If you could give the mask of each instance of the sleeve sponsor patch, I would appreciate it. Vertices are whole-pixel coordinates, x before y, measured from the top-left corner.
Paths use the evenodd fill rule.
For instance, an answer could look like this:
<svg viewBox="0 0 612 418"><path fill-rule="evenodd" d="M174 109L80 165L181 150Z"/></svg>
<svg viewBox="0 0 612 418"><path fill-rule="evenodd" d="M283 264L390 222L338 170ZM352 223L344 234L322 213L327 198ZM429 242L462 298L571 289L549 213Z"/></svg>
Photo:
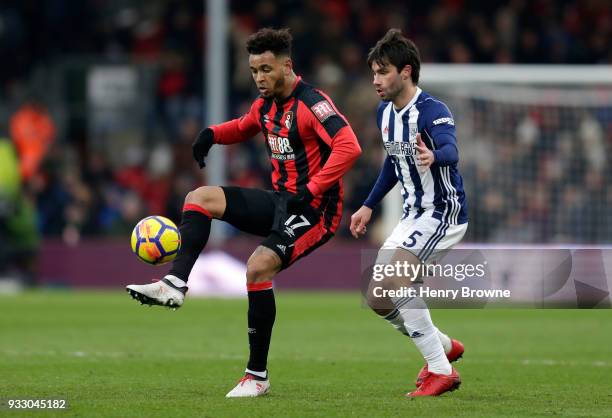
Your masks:
<svg viewBox="0 0 612 418"><path fill-rule="evenodd" d="M454 126L454 122L453 118L449 117L442 117L444 118L440 118L433 121L433 125L447 124L453 126Z"/></svg>
<svg viewBox="0 0 612 418"><path fill-rule="evenodd" d="M331 105L327 100L321 100L315 104L311 107L312 111L319 120L322 123L330 117L336 115L335 111Z"/></svg>

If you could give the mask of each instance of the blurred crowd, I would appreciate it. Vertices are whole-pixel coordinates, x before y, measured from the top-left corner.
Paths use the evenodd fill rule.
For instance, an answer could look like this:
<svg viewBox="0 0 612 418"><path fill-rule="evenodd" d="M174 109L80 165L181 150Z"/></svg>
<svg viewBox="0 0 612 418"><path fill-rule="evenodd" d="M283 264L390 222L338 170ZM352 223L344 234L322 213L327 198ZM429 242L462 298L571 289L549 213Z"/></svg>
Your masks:
<svg viewBox="0 0 612 418"><path fill-rule="evenodd" d="M607 89L607 106L591 106L502 103L476 99L448 100L450 106L464 115L455 116L464 124L459 129L462 168L469 204L470 225L466 239L479 242L495 243L612 243L612 188L609 181L612 175L612 90ZM503 89L497 94L512 94Z"/></svg>
<svg viewBox="0 0 612 418"><path fill-rule="evenodd" d="M36 206L36 231L45 236L61 236L67 243L76 243L84 236L127 234L138 219L152 213L163 214L178 222L184 194L207 181L191 159L191 143L200 128L208 105L203 98L203 82L206 21L202 1L159 0L151 1L48 0L44 2L3 0L0 5L0 111L6 122L32 103L56 125L34 170L22 178L22 193ZM475 2L458 0L425 2L349 0L258 0L249 2L230 1L230 116L244 114L255 95L243 45L248 35L262 26L290 26L294 37L294 61L297 74L328 92L350 121L366 152L346 179L345 219L360 206L377 176L383 153L373 116L377 104L365 59L368 49L391 27L399 27L419 45L424 62L463 63L555 63L612 64L612 4L605 0ZM574 112L574 125L581 133L567 132L567 117L560 108L503 112L505 127L486 121L487 109L473 102L472 124L483 123L478 137L460 139L471 221L469 240L481 242L611 242L612 232L606 209L612 201L609 160L600 157L609 154L612 137L610 107L604 116ZM82 114L83 104L57 111L57 100L45 110L49 92L27 88L38 74L70 60L107 63L128 63L150 69L151 102L143 103L143 128L121 149L105 150L105 134L82 126L88 122ZM250 187L269 187L269 166L261 137L240 145L228 147L228 183ZM607 228L583 219L600 219L607 219ZM7 122L0 136L12 137Z"/></svg>

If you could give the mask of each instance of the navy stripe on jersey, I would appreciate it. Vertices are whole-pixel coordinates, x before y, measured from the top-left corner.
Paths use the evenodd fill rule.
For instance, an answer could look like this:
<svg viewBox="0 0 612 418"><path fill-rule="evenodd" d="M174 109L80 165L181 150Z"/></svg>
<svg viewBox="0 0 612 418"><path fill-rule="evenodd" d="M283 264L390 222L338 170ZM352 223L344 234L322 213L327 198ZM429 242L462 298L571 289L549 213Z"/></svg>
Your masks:
<svg viewBox="0 0 612 418"><path fill-rule="evenodd" d="M402 218L407 216L410 206L407 202L409 194L405 186L405 185L401 169L400 160L399 162L400 156L392 156L395 167L396 174L402 186L401 191L404 201L404 214ZM388 131L389 129L388 138L389 142L394 142L395 138L395 117L392 109L389 116L389 122Z"/></svg>
<svg viewBox="0 0 612 418"><path fill-rule="evenodd" d="M423 188L421 182L421 178L418 172L415 164L416 160L411 163L408 156L405 156L404 158L409 169L410 176L415 189L415 201L414 205L418 212L415 218L420 216L423 212L423 209L421 205L422 198L424 193ZM406 111L402 116L403 126L402 134L403 133L402 141L409 143L410 141L410 137L409 120L410 112Z"/></svg>

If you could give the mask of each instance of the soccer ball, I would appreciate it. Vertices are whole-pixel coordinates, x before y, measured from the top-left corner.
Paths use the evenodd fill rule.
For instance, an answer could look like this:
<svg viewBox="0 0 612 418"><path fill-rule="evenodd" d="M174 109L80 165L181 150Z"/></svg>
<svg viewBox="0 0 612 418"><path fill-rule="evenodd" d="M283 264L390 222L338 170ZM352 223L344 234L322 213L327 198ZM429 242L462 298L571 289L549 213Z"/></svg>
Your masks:
<svg viewBox="0 0 612 418"><path fill-rule="evenodd" d="M131 237L131 245L133 253L141 260L149 264L158 265L171 261L175 258L180 248L180 236L178 228L170 219L160 216L149 216L138 222L133 231Z"/></svg>

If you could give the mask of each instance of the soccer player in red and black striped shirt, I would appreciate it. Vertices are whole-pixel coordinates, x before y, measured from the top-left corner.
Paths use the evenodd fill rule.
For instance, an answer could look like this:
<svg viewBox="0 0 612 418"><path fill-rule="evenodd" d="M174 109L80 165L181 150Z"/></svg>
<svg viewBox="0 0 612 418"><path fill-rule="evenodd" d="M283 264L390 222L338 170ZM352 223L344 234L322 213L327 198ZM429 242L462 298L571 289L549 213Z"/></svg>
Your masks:
<svg viewBox="0 0 612 418"><path fill-rule="evenodd" d="M198 136L193 146L194 157L201 167L205 167L205 158L213 144L227 145L246 141L262 131L272 167L272 191L223 186L207 186L198 188L187 195L180 226L181 248L168 275L158 282L147 285L129 285L128 290L134 298L144 303L178 307L182 305L188 276L198 256L207 243L212 218L226 221L241 230L265 238L247 261L248 318L250 354L245 376L227 397L259 396L268 392L267 357L276 310L272 282L275 275L329 240L338 228L342 212L343 185L342 178L362 152L349 123L325 93L309 85L294 73L291 57L291 36L288 29L263 29L248 38L249 65L260 95L253 103L248 113L240 118L206 128Z"/></svg>

